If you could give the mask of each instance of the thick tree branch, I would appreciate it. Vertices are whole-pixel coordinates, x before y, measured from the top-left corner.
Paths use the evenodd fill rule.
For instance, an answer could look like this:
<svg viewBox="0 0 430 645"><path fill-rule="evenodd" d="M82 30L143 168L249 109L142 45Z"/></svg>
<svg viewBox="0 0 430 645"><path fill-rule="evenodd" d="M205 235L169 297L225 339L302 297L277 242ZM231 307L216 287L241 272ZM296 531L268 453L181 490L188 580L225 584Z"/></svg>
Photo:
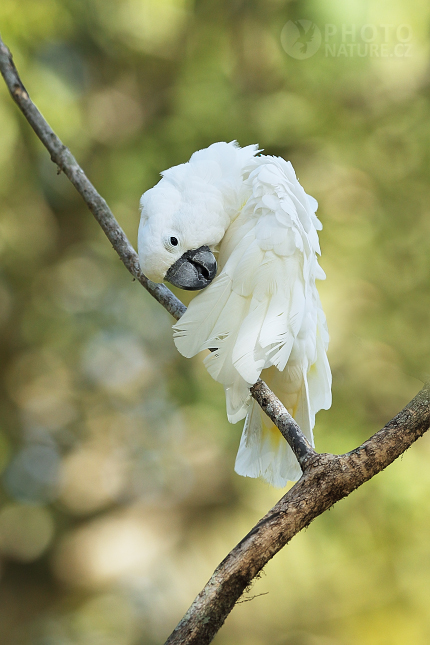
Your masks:
<svg viewBox="0 0 430 645"><path fill-rule="evenodd" d="M257 574L274 555L315 518L390 464L430 427L430 384L426 384L414 399L386 426L358 448L344 455L316 454L296 423L266 384L259 380L251 389L251 394L280 430L292 448L304 473L297 483L257 524L222 562L167 641L166 645L204 645L210 642L243 592ZM0 70L13 98L49 152L52 159L67 176L81 195L128 270L177 320L187 308L163 285L155 284L148 280L141 271L137 255L106 203L88 179L70 152L55 134L31 100L19 77L9 51L0 38Z"/></svg>
<svg viewBox="0 0 430 645"><path fill-rule="evenodd" d="M217 568L208 583L200 593L167 641L165 645L206 645L211 641L246 588L272 557L315 518L389 465L430 428L430 383L428 383L408 405L381 430L355 450L344 455L316 454L306 465L306 470L302 477L288 492L256 525L227 556Z"/></svg>

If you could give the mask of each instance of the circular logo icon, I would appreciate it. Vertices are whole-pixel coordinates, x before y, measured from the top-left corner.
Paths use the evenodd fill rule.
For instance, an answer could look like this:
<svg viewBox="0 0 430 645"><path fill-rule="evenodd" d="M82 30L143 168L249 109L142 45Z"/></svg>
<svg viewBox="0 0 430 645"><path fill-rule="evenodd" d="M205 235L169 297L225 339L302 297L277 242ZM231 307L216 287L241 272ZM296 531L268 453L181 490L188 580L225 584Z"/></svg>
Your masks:
<svg viewBox="0 0 430 645"><path fill-rule="evenodd" d="M289 56L299 60L307 59L316 53L320 46L322 39L321 32L317 25L311 21L304 19L293 21L288 21L283 27L280 38L282 47Z"/></svg>

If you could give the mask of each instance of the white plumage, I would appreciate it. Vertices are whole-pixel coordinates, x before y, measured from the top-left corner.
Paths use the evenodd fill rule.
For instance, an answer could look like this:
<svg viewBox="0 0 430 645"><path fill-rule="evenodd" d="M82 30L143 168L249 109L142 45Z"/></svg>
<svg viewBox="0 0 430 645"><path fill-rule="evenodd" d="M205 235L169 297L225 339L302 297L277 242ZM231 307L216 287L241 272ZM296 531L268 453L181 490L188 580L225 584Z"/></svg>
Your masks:
<svg viewBox="0 0 430 645"><path fill-rule="evenodd" d="M317 230L323 228L315 214L317 202L305 193L297 179L292 164L278 157L258 156L257 146L239 147L236 142L215 144L194 154L189 162L165 171L160 182L141 197L142 217L139 233L139 254L144 272L153 280L161 282L169 268L188 250L206 246L218 255L218 271L214 280L194 298L186 312L174 327L174 341L181 354L189 358L205 349L213 350L204 360L207 370L225 388L228 419L233 423L246 418L235 467L239 474L252 477L260 476L275 486L282 487L300 477L301 470L291 450L280 433L250 396L249 388L261 376L288 409L312 444L316 411L331 406L331 375L327 357L328 331L314 280L326 277L316 261L320 251ZM167 242L173 238L179 243L174 248Z"/></svg>

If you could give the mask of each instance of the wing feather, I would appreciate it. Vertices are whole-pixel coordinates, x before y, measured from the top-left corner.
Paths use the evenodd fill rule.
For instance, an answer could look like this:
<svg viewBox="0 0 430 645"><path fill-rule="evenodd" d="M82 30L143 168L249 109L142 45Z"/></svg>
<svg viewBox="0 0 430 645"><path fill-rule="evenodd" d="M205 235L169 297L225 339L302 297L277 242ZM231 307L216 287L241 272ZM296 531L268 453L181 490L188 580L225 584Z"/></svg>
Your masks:
<svg viewBox="0 0 430 645"><path fill-rule="evenodd" d="M211 293L202 292L203 298L193 300L192 305L173 328L174 332L174 341L180 353L188 359L204 349L207 339L213 337L213 329L218 326L219 330L219 320L223 313L225 313L226 305L231 295L231 282L227 276L223 276L211 285ZM229 331L228 324L225 331Z"/></svg>

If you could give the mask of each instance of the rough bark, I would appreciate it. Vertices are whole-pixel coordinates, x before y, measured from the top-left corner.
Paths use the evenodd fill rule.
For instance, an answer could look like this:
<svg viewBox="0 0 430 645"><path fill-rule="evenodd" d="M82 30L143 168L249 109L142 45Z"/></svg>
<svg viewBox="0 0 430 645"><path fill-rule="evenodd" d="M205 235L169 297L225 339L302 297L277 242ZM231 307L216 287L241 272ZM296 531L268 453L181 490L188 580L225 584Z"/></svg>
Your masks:
<svg viewBox="0 0 430 645"><path fill-rule="evenodd" d="M296 455L303 472L303 476L255 526L228 555L218 567L167 641L165 645L205 645L211 641L246 588L272 557L315 518L389 465L430 428L430 383L426 384L413 400L382 429L356 449L344 455L320 454L316 453L286 409L264 382L259 380L251 389L251 394L280 430ZM13 98L49 152L53 161L67 176L81 195L128 270L170 314L178 320L186 308L165 286L151 283L141 271L137 255L106 203L93 186L68 149L52 130L30 98L20 79L9 51L0 38L0 70Z"/></svg>
<svg viewBox="0 0 430 645"><path fill-rule="evenodd" d="M344 455L316 454L307 461L305 472L301 478L275 506L258 522L221 563L167 641L165 645L203 645L210 643L241 595L253 579L274 555L314 519L389 465L430 428L430 383L428 383L407 406L382 429L356 449Z"/></svg>

